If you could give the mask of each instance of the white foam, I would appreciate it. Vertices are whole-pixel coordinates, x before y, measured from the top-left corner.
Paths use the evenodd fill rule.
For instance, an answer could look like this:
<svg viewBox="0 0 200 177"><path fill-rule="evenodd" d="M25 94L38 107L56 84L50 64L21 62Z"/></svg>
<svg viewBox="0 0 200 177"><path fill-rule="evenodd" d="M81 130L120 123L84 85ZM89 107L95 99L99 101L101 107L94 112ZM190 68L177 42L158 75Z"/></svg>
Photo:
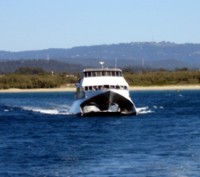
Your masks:
<svg viewBox="0 0 200 177"><path fill-rule="evenodd" d="M52 109L39 108L29 107L23 107L23 109L28 111L37 112L44 114L57 115L69 115L69 108L64 109L66 110L60 109L56 109L58 108Z"/></svg>
<svg viewBox="0 0 200 177"><path fill-rule="evenodd" d="M148 108L150 107L147 106L145 107L136 108L137 114L144 114L153 113L153 111Z"/></svg>
<svg viewBox="0 0 200 177"><path fill-rule="evenodd" d="M155 106L154 104L153 108L158 109L164 109L164 107L162 106Z"/></svg>
<svg viewBox="0 0 200 177"><path fill-rule="evenodd" d="M59 114L59 111L58 110L46 109L34 109L31 111L38 112L45 114Z"/></svg>

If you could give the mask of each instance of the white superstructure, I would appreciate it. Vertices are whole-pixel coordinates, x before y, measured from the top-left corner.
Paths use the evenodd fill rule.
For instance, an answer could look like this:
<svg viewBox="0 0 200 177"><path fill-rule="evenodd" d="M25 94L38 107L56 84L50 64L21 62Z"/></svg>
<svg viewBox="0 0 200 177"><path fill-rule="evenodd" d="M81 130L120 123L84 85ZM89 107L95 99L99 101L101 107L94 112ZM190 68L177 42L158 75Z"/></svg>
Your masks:
<svg viewBox="0 0 200 177"><path fill-rule="evenodd" d="M117 114L115 115L122 114L136 114L136 109L134 104L130 97L129 92L129 85L125 80L122 74L122 70L115 68L105 68L101 68L91 69L87 69L83 70L83 78L76 85L77 90L76 93L76 100L73 104L70 110L70 113L78 115L83 115L108 114Z"/></svg>

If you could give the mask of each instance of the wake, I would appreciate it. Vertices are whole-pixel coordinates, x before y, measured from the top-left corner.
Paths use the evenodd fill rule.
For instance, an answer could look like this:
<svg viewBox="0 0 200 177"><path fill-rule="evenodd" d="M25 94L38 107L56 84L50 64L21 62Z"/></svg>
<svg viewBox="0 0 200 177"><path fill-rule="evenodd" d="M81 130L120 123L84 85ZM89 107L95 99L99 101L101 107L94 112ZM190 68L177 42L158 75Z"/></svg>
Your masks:
<svg viewBox="0 0 200 177"><path fill-rule="evenodd" d="M46 107L26 106L13 107L5 106L4 107L3 112L12 112L19 109L25 111L27 111L35 113L39 113L49 115L71 115L73 114L69 112L71 106L67 105L51 105L50 107L46 106ZM138 107L137 106L136 111L138 115L147 114L155 113L157 109L164 109L164 107L162 106L152 106L152 108L148 107L150 106L146 106L144 107Z"/></svg>
<svg viewBox="0 0 200 177"><path fill-rule="evenodd" d="M24 109L22 110L29 111L43 114L56 115L70 115L69 111L70 107L68 106L59 106L61 107L57 106L56 108L44 108L32 107L26 106L21 108Z"/></svg>
<svg viewBox="0 0 200 177"><path fill-rule="evenodd" d="M59 106L55 108L42 108L27 106L21 108L24 109L22 110L29 111L43 114L54 115L71 115L70 111L69 113L70 107L71 106L65 106L59 107ZM146 107L142 107L136 108L137 114L145 114L154 113L153 109L152 111L147 105Z"/></svg>
<svg viewBox="0 0 200 177"><path fill-rule="evenodd" d="M149 108L149 106L136 108L137 114L146 114L155 113L160 110L164 109L164 107L162 106L158 106L154 105L154 106L151 107L153 108Z"/></svg>
<svg viewBox="0 0 200 177"><path fill-rule="evenodd" d="M152 111L147 105L146 107L142 107L136 108L137 115L138 114L145 114L154 113L153 109Z"/></svg>

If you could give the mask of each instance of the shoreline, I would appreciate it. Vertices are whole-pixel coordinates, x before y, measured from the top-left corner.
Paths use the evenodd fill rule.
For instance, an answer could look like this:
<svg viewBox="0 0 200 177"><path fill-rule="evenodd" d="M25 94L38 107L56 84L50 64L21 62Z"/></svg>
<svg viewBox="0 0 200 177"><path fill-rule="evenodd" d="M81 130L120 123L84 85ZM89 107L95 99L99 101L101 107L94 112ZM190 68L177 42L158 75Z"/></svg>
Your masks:
<svg viewBox="0 0 200 177"><path fill-rule="evenodd" d="M200 90L200 85L168 85L164 86L131 86L129 87L130 91L158 91L173 90L177 91L184 90ZM2 90L0 90L0 93L21 93L38 92L75 92L75 87L63 87L59 88L51 88L29 89L22 89L14 88Z"/></svg>
<svg viewBox="0 0 200 177"><path fill-rule="evenodd" d="M163 86L130 86L130 91L134 91L134 90L138 91L142 90L140 91L158 91L173 90L177 91L182 90L200 90L200 85L167 85Z"/></svg>
<svg viewBox="0 0 200 177"><path fill-rule="evenodd" d="M27 93L31 92L29 93L34 92L74 92L75 90L75 88L67 87L63 88L45 88L29 89L21 89L15 88L0 90L0 93Z"/></svg>

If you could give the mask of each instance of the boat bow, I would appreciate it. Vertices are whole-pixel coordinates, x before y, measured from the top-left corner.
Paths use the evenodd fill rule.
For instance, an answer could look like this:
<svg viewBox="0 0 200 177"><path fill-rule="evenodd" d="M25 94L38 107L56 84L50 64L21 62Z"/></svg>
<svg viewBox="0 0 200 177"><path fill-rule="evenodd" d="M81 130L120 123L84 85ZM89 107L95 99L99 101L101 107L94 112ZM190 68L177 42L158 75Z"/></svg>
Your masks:
<svg viewBox="0 0 200 177"><path fill-rule="evenodd" d="M130 99L123 96L113 91L109 90L110 91L105 91L105 92L92 97L82 102L80 106L82 111L82 115L88 114L91 113L111 113L130 114L135 114L136 111L133 103Z"/></svg>

